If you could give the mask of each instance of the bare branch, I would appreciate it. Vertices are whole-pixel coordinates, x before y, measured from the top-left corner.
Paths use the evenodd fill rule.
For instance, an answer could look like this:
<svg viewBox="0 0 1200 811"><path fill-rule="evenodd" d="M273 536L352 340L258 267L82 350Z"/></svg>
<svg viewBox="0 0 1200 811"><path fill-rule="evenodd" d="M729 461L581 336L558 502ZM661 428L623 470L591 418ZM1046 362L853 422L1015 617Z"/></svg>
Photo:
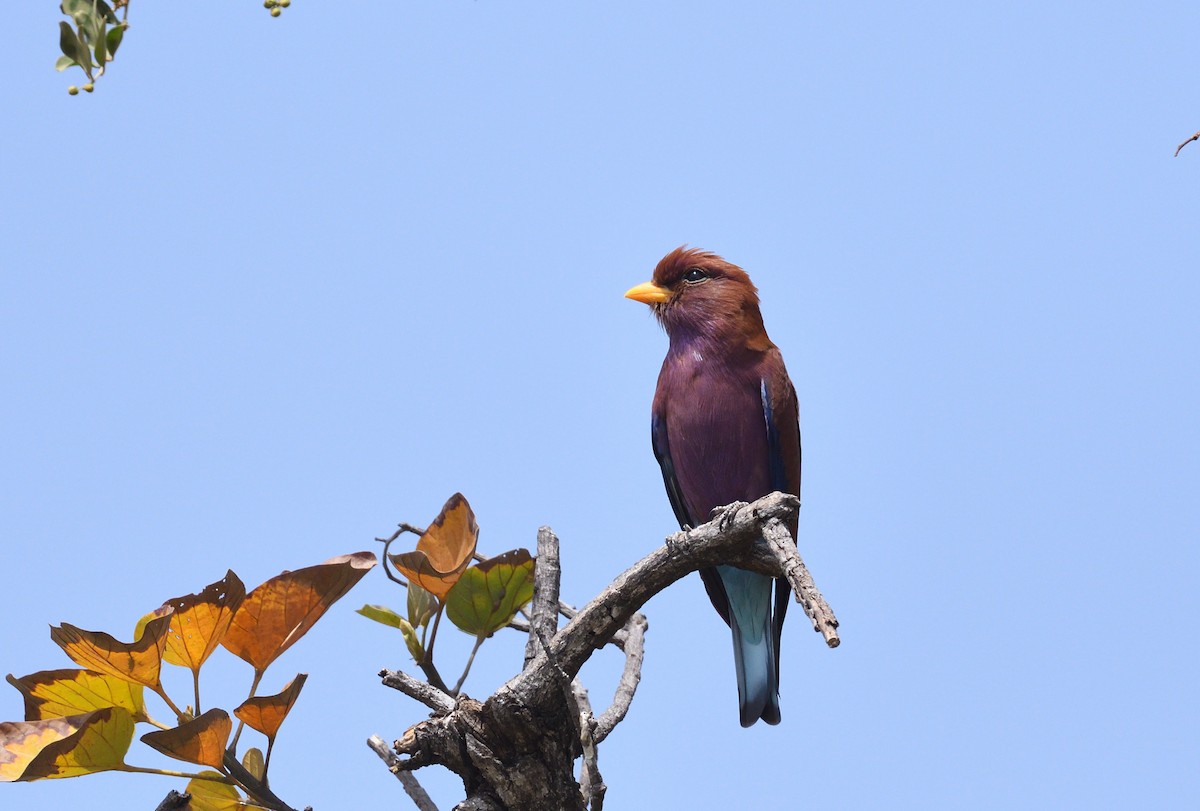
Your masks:
<svg viewBox="0 0 1200 811"><path fill-rule="evenodd" d="M368 746L380 757L399 780L405 791L420 811L440 811L412 772L393 768L399 763L399 759L383 739L376 735L372 735L367 742Z"/></svg>
<svg viewBox="0 0 1200 811"><path fill-rule="evenodd" d="M624 572L577 614L551 641L550 647L558 664L568 677L573 677L593 652L614 636L637 610L656 594L690 573L709 566L729 564L775 576L782 575L777 557L761 539L763 526L769 519L786 520L799 508L799 498L778 491L749 504L730 505L713 520L694 529L669 536L665 544ZM505 685L529 701L539 690L538 684L549 677L547 659L540 655L538 659Z"/></svg>
<svg viewBox="0 0 1200 811"><path fill-rule="evenodd" d="M1180 151L1188 144L1194 141L1200 140L1200 130L1179 144L1173 156L1177 157Z"/></svg>
<svg viewBox="0 0 1200 811"><path fill-rule="evenodd" d="M595 734L595 743L603 741L626 716L640 681L644 654L644 636L648 626L647 618L639 612L634 614L624 628L626 639L624 649L626 660L624 669L614 695L613 703L598 719Z"/></svg>
<svg viewBox="0 0 1200 811"><path fill-rule="evenodd" d="M583 756L583 760L580 770L580 787L585 801L592 811L602 811L604 799L607 788L599 771L596 733L597 723L593 714L587 690L576 677L571 684L571 697L579 719L580 740Z"/></svg>
<svg viewBox="0 0 1200 811"><path fill-rule="evenodd" d="M385 669L379 673L384 685L400 691L430 708L436 713L441 714L447 713L454 708L454 699L446 693L430 684L417 680L400 671L393 671Z"/></svg>
<svg viewBox="0 0 1200 811"><path fill-rule="evenodd" d="M821 633L830 648L835 648L841 643L837 633L838 621L818 589L799 554L797 546L785 524L777 519L770 519L763 524L763 536L767 543L767 548L771 551L794 591L796 599L812 622L814 630Z"/></svg>
<svg viewBox="0 0 1200 811"><path fill-rule="evenodd" d="M559 539L548 526L539 527L537 538L537 557L534 572L534 592L530 608L530 628L525 654L525 665L531 662L542 648L540 637L550 638L557 632L558 624L561 567L559 559Z"/></svg>

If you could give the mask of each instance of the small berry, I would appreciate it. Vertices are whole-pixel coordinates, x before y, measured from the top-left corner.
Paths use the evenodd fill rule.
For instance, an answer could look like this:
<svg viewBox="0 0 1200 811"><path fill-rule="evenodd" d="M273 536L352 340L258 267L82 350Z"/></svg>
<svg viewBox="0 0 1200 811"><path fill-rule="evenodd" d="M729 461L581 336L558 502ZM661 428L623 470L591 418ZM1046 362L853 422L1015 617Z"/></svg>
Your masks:
<svg viewBox="0 0 1200 811"><path fill-rule="evenodd" d="M68 93L73 96L77 95L79 91L79 87L73 85L68 87Z"/></svg>
<svg viewBox="0 0 1200 811"><path fill-rule="evenodd" d="M88 93L92 93L94 90L94 86L91 82L82 86L83 90Z"/></svg>
<svg viewBox="0 0 1200 811"><path fill-rule="evenodd" d="M283 8L289 7L291 3L291 0L278 0L278 5Z"/></svg>
<svg viewBox="0 0 1200 811"><path fill-rule="evenodd" d="M280 7L275 7L271 9L270 13L272 17L279 17L282 13Z"/></svg>
<svg viewBox="0 0 1200 811"><path fill-rule="evenodd" d="M264 8L269 9L274 8L277 4L277 0L264 0L263 4Z"/></svg>

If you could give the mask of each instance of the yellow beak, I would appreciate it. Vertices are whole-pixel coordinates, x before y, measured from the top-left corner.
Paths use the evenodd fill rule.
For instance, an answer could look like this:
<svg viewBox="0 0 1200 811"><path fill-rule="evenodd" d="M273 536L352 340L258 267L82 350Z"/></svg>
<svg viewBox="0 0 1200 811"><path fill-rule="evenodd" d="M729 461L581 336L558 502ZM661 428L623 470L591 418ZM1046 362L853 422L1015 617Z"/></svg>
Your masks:
<svg viewBox="0 0 1200 811"><path fill-rule="evenodd" d="M645 282L634 287L628 290L624 295L627 298L650 305L665 302L671 297L671 292L667 289L656 285L652 282Z"/></svg>

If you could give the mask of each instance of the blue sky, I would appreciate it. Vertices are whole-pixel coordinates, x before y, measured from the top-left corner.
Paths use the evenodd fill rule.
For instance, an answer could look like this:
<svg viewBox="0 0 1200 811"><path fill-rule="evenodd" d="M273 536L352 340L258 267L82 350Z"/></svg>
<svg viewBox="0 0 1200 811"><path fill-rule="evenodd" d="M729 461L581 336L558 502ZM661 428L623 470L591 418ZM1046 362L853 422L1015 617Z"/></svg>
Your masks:
<svg viewBox="0 0 1200 811"><path fill-rule="evenodd" d="M679 243L716 251L749 271L800 396L805 455L800 549L842 623L842 648L827 651L796 610L784 633L782 725L739 728L729 635L692 578L652 600L644 679L629 718L600 749L609 807L1191 808L1200 789L1197 680L1198 282L1200 145L1170 154L1199 124L1195 4L924 4L867 8L803 3L540 4L479 2L294 4L277 20L256 4L135 4L122 53L93 95L67 96L68 76L55 73L57 11L53 2L15 4L7 26L0 204L0 563L9 610L0 626L0 671L19 674L68 665L46 628L63 621L129 638L138 615L236 570L247 583L364 548L399 521L428 522L456 489L471 499L488 553L532 544L541 523L561 535L565 600L584 602L675 528L649 444L649 405L666 341L644 307L621 297ZM403 605L403 595L374 572L268 673L272 692L301 670L311 677L277 744L272 785L292 805L327 810L408 801L363 741L374 732L391 740L424 716L419 705L377 684L379 668L410 666L400 638L352 613L364 601ZM1 808L153 808L176 780L107 775L2 788ZM517 670L523 641L512 636L485 645L465 691L481 698ZM249 683L248 669L221 653L204 685L208 704L237 704ZM612 689L620 662L607 652L584 672L596 704ZM462 795L452 775L420 773L444 810ZM469 640L444 637L438 657L465 657ZM21 696L9 690L0 718L20 719ZM166 765L139 744L130 762Z"/></svg>

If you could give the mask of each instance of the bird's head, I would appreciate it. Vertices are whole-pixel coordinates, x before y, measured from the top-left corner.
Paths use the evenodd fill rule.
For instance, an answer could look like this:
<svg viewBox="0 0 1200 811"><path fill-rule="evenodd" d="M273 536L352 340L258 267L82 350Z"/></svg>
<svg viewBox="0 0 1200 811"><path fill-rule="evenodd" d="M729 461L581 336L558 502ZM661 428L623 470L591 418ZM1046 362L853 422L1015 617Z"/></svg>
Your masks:
<svg viewBox="0 0 1200 811"><path fill-rule="evenodd" d="M635 286L625 293L626 297L649 305L672 340L709 339L718 341L739 340L754 348L765 348L769 343L762 322L757 291L746 272L715 254L682 246L667 254L657 265L651 281Z"/></svg>

